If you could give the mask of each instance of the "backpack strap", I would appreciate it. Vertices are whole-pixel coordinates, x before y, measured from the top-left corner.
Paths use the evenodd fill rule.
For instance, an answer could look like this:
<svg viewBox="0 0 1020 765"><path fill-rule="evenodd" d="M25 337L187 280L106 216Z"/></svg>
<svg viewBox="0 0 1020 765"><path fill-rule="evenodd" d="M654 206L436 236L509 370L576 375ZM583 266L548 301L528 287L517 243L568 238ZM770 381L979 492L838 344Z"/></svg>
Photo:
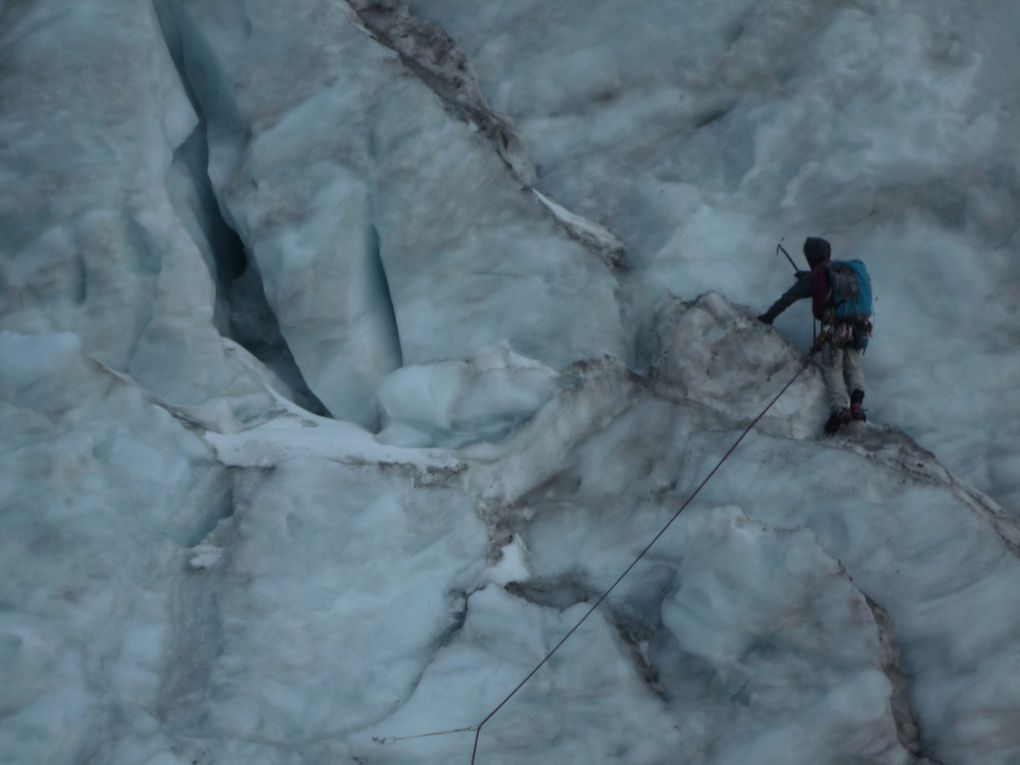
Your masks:
<svg viewBox="0 0 1020 765"><path fill-rule="evenodd" d="M828 262L824 262L815 267L812 272L813 279L812 310L813 315L816 320L826 323L831 319L829 310L831 299L831 279Z"/></svg>

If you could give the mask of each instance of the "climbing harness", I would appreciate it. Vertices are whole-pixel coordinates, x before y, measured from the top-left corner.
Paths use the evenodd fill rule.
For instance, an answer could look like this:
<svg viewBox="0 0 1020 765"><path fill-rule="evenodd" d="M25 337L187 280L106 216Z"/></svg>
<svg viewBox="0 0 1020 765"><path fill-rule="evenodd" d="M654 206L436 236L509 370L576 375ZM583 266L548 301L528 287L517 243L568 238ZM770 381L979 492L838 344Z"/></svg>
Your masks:
<svg viewBox="0 0 1020 765"><path fill-rule="evenodd" d="M749 433L755 427L809 366L817 348L812 348L807 359L793 376L743 431L711 470L659 531L566 634L556 644L527 674L477 725L410 736L373 738L379 745L407 740L469 732L475 733L470 765L476 765L480 737L483 728L528 682L574 634L631 571L645 556L715 475Z"/></svg>
<svg viewBox="0 0 1020 765"><path fill-rule="evenodd" d="M822 350L825 345L831 342L831 336L828 330L823 328L822 332L819 334L813 331L813 344L809 352L809 359ZM815 325L813 321L813 330L814 330Z"/></svg>

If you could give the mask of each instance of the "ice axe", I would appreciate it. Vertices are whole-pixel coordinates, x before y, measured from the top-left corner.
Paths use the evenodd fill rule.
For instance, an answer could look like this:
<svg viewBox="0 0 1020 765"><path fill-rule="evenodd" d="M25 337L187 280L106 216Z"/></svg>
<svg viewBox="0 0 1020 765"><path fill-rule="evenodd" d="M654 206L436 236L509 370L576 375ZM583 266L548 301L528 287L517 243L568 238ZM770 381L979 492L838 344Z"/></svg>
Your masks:
<svg viewBox="0 0 1020 765"><path fill-rule="evenodd" d="M823 344L828 340L827 334L823 333L821 337L818 336L815 320L812 318L812 334L813 338L812 345L808 358L811 358L822 349ZM783 245L781 240L777 245L776 256L782 253L790 263L799 279L802 272L797 266L788 252Z"/></svg>
<svg viewBox="0 0 1020 765"><path fill-rule="evenodd" d="M776 253L777 257L781 252L791 264L795 272L799 273L800 269L799 269L786 249L784 248L781 240L777 245Z"/></svg>

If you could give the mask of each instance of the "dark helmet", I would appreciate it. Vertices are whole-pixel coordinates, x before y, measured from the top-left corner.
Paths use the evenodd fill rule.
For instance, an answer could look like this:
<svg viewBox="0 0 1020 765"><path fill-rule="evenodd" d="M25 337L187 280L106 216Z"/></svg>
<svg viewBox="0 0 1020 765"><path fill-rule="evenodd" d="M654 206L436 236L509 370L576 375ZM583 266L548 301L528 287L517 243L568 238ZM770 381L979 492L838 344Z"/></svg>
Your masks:
<svg viewBox="0 0 1020 765"><path fill-rule="evenodd" d="M805 241L803 247L803 252L809 265L812 269L831 258L831 247L829 242L823 238L813 237L808 237Z"/></svg>

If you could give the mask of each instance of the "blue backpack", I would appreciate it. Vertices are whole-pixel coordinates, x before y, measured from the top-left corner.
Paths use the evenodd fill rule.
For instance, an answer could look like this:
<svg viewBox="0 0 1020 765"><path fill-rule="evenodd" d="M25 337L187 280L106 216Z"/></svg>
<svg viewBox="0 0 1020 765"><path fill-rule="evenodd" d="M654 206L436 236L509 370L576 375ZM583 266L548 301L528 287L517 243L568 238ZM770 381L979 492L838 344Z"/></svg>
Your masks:
<svg viewBox="0 0 1020 765"><path fill-rule="evenodd" d="M872 293L870 277L864 263L859 260L850 260L846 261L831 261L828 268L831 291L831 307L836 321L855 322L865 321L872 316Z"/></svg>

